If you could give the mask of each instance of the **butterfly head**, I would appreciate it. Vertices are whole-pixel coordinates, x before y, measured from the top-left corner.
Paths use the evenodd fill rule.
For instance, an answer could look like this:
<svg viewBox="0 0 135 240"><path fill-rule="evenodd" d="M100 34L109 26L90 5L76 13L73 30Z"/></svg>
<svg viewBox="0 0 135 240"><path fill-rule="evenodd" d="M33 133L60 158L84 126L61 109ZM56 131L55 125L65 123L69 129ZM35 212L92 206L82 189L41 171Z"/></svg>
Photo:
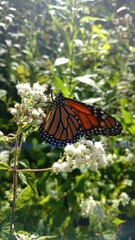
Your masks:
<svg viewBox="0 0 135 240"><path fill-rule="evenodd" d="M52 102L52 106L53 105L61 106L63 104L64 96L62 92L59 92L56 97Z"/></svg>

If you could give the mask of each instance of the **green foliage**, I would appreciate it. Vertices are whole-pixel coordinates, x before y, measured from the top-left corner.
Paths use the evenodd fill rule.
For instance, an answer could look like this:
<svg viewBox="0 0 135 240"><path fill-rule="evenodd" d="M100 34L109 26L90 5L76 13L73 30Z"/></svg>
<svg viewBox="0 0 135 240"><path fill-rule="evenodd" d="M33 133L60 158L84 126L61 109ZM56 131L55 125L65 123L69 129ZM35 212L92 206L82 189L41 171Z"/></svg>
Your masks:
<svg viewBox="0 0 135 240"><path fill-rule="evenodd" d="M118 1L108 0L98 1L40 0L36 1L30 0L6 0L0 2L0 88L6 91L5 96L0 89L0 130L7 134L11 133L15 134L17 128L8 110L16 102L20 101L15 89L17 82L38 82L47 86L48 90L45 94L50 95L50 85L56 95L61 89L65 96L82 100L95 105L114 115L123 124L123 132L121 136L109 138L100 137L106 146L106 151L110 156L111 160L107 167L95 172L88 170L82 172L76 169L71 173L50 174L50 171L37 173L28 172L19 174L19 183L18 196L16 204L15 226L17 234L23 234L27 240L34 234L36 239L84 239L114 240L119 239L124 240L135 237L132 220L135 220L135 184L134 180L135 172L135 116L134 112L135 98L135 63L134 31L135 25L135 1ZM51 167L53 163L59 159L62 150L40 142L38 132L33 132L27 139L27 144L25 143L20 154L20 167L35 169ZM6 161L0 163L1 196L0 203L1 214L0 221L1 239L9 239L10 204L12 200L12 177ZM91 196L98 201L107 203L102 206L107 218L97 222L94 218L82 217L80 201ZM131 199L129 204L115 209L112 205L112 200L119 198L121 192L126 192ZM0 150L10 150L11 159L8 163L12 166L14 144L10 142L6 145L1 142ZM127 226L131 223L131 229L128 235ZM10 239L18 239L14 234Z"/></svg>

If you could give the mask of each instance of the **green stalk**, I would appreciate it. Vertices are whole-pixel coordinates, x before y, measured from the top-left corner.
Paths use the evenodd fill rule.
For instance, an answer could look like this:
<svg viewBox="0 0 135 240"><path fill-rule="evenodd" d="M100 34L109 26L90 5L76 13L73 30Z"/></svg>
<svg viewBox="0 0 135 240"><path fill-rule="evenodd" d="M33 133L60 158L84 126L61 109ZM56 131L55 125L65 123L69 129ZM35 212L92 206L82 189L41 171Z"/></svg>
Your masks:
<svg viewBox="0 0 135 240"><path fill-rule="evenodd" d="M18 175L17 169L18 163L17 164L18 156L18 152L19 144L21 129L22 129L19 125L17 133L15 146L14 157L14 165L12 170L13 172L13 194L12 207L11 211L10 226L10 237L11 235L14 231L15 229L14 225L15 209L16 198L17 194L15 193L17 193L17 189Z"/></svg>
<svg viewBox="0 0 135 240"><path fill-rule="evenodd" d="M75 1L73 0L72 5L72 32L71 39L72 43L71 41L70 56L70 74L69 89L71 94L72 88L73 73L74 67L74 41L76 34L76 26L75 21L77 12L76 14L76 6L77 8L76 4L76 0Z"/></svg>

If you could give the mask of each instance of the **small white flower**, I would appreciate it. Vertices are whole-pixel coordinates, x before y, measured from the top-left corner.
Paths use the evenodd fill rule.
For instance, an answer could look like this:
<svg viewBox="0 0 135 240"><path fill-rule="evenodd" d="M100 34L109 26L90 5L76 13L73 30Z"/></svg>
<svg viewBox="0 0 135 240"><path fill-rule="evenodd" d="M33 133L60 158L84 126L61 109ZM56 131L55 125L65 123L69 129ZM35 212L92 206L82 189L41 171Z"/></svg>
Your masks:
<svg viewBox="0 0 135 240"><path fill-rule="evenodd" d="M94 144L97 150L100 154L104 154L105 152L103 146L101 142L95 142Z"/></svg>
<svg viewBox="0 0 135 240"><path fill-rule="evenodd" d="M4 150L0 152L0 161L3 162L8 162L9 158L9 156L10 152L8 150Z"/></svg>
<svg viewBox="0 0 135 240"><path fill-rule="evenodd" d="M77 158L78 157L83 154L82 153L82 152L80 148L79 149L79 145L78 147L74 148L74 154Z"/></svg>
<svg viewBox="0 0 135 240"><path fill-rule="evenodd" d="M91 195L88 199L82 200L80 205L81 207L81 215L85 217L89 217L93 216L94 218L98 220L102 220L105 216L104 212L103 211L100 206L100 202L99 201L95 201Z"/></svg>
<svg viewBox="0 0 135 240"><path fill-rule="evenodd" d="M115 209L117 209L119 206L120 201L117 199L113 199L112 202L112 207Z"/></svg>
<svg viewBox="0 0 135 240"><path fill-rule="evenodd" d="M37 82L33 84L32 93L36 101L39 101L40 99L40 103L41 101L44 105L46 101L46 97L44 93L45 91L45 86L42 85L42 86Z"/></svg>
<svg viewBox="0 0 135 240"><path fill-rule="evenodd" d="M81 166L83 163L83 158L80 154L80 156L76 156L74 160L74 161L77 166Z"/></svg>
<svg viewBox="0 0 135 240"><path fill-rule="evenodd" d="M39 115L39 114L38 110L34 108L35 109L32 109L31 113L34 117L38 117Z"/></svg>
<svg viewBox="0 0 135 240"><path fill-rule="evenodd" d="M16 86L18 93L19 96L20 94L20 97L24 97L29 94L29 96L32 92L32 90L30 86L30 83L27 82L22 84L20 83L16 85Z"/></svg>
<svg viewBox="0 0 135 240"><path fill-rule="evenodd" d="M65 154L71 155L74 154L74 149L75 149L73 144L70 145L69 143L65 148Z"/></svg>
<svg viewBox="0 0 135 240"><path fill-rule="evenodd" d="M53 171L57 173L61 171L61 164L57 162L56 162L52 165Z"/></svg>
<svg viewBox="0 0 135 240"><path fill-rule="evenodd" d="M132 17L129 13L126 13L125 17L124 15L124 22L128 25L132 25L133 18Z"/></svg>
<svg viewBox="0 0 135 240"><path fill-rule="evenodd" d="M0 99L2 99L6 96L7 92L6 90L2 89L0 89Z"/></svg>
<svg viewBox="0 0 135 240"><path fill-rule="evenodd" d="M66 155L66 161L70 164L72 165L73 160L72 155Z"/></svg>
<svg viewBox="0 0 135 240"><path fill-rule="evenodd" d="M122 192L124 193L121 193L120 198L120 200L123 206L125 206L129 203L130 199L130 198L126 192Z"/></svg>
<svg viewBox="0 0 135 240"><path fill-rule="evenodd" d="M88 162L89 163L91 159L91 158L90 154L86 154L85 159L86 164Z"/></svg>
<svg viewBox="0 0 135 240"><path fill-rule="evenodd" d="M15 234L17 240L36 240L37 238L34 234L30 235L32 236L20 233L16 233L18 234Z"/></svg>
<svg viewBox="0 0 135 240"><path fill-rule="evenodd" d="M99 158L99 166L102 166L107 164L106 156L102 154Z"/></svg>
<svg viewBox="0 0 135 240"><path fill-rule="evenodd" d="M87 144L87 148L86 149L85 154L90 156L92 154L92 150L90 146Z"/></svg>
<svg viewBox="0 0 135 240"><path fill-rule="evenodd" d="M127 157L128 160L131 161L135 161L134 156L134 154L133 153L129 153Z"/></svg>
<svg viewBox="0 0 135 240"><path fill-rule="evenodd" d="M45 115L44 111L40 108L37 109L37 110L39 114L40 115L44 117L45 117Z"/></svg>
<svg viewBox="0 0 135 240"><path fill-rule="evenodd" d="M134 161L134 155L132 151L131 153L131 149L130 151L127 147L125 150L127 157L128 160L130 161Z"/></svg>
<svg viewBox="0 0 135 240"><path fill-rule="evenodd" d="M72 171L70 165L69 166L68 162L63 162L61 165L61 171L67 172L71 172Z"/></svg>
<svg viewBox="0 0 135 240"><path fill-rule="evenodd" d="M91 161L91 170L95 171L98 170L98 163L95 161Z"/></svg>
<svg viewBox="0 0 135 240"><path fill-rule="evenodd" d="M61 164L57 162L55 163L54 163L52 167L55 173L56 171L56 173L64 171L65 172L71 172L71 170L70 165L66 162L62 162Z"/></svg>
<svg viewBox="0 0 135 240"><path fill-rule="evenodd" d="M15 109L18 109L16 110L20 109L20 103L16 103L15 105Z"/></svg>
<svg viewBox="0 0 135 240"><path fill-rule="evenodd" d="M36 91L41 92L45 91L45 90L44 86L39 85L39 83L37 82L33 84L33 90Z"/></svg>
<svg viewBox="0 0 135 240"><path fill-rule="evenodd" d="M15 108L10 108L9 111L12 115L16 115L18 112L19 111Z"/></svg>
<svg viewBox="0 0 135 240"><path fill-rule="evenodd" d="M36 119L33 121L34 126L35 125L40 126L42 124L42 120Z"/></svg>
<svg viewBox="0 0 135 240"><path fill-rule="evenodd" d="M77 148L77 151L80 153L82 153L86 151L86 146L85 145L80 143Z"/></svg>
<svg viewBox="0 0 135 240"><path fill-rule="evenodd" d="M1 130L0 132L0 136L3 136L4 134Z"/></svg>
<svg viewBox="0 0 135 240"><path fill-rule="evenodd" d="M91 140L87 140L87 144L90 148L91 147L94 145L92 141Z"/></svg>
<svg viewBox="0 0 135 240"><path fill-rule="evenodd" d="M98 152L96 152L96 148L95 150L93 146L93 150L92 148L93 151L92 154L92 158L95 162L98 158Z"/></svg>

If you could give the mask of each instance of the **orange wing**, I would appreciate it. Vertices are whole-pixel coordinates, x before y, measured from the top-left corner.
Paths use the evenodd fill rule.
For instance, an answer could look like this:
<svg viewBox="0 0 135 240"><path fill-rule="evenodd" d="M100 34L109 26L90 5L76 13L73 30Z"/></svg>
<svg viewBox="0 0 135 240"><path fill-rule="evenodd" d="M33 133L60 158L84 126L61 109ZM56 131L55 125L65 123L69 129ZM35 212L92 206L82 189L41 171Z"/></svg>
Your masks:
<svg viewBox="0 0 135 240"><path fill-rule="evenodd" d="M52 106L49 112L45 118L43 123L40 128L40 134L43 139L53 145L61 146L65 146L68 143L73 143L77 141L83 134L80 121L76 114L76 112L66 103L65 103L64 99L58 99L58 101L54 100L52 104Z"/></svg>
<svg viewBox="0 0 135 240"><path fill-rule="evenodd" d="M89 105L79 102L78 101L66 98L66 102L73 108L81 122L83 131L84 131L84 135L88 136L95 135L104 135L109 136L118 135L120 134L122 129L122 125L113 117L107 113L99 109Z"/></svg>

